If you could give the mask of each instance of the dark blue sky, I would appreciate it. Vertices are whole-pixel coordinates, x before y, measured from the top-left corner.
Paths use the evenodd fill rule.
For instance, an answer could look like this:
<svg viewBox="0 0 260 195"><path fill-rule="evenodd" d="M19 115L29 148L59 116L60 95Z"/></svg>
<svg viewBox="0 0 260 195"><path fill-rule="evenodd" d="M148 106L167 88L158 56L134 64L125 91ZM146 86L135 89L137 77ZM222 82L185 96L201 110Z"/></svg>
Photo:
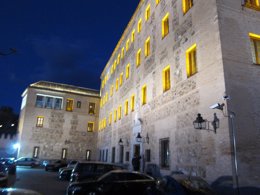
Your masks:
<svg viewBox="0 0 260 195"><path fill-rule="evenodd" d="M18 113L20 109L21 99L22 92L32 83L42 80L57 82L81 86L90 88L99 89L100 83L100 75L138 4L140 0L113 0L109 1L105 0L1 0L0 11L0 52L8 52L9 48L16 48L18 53L7 56L0 56L1 77L0 75L0 106L10 106Z"/></svg>

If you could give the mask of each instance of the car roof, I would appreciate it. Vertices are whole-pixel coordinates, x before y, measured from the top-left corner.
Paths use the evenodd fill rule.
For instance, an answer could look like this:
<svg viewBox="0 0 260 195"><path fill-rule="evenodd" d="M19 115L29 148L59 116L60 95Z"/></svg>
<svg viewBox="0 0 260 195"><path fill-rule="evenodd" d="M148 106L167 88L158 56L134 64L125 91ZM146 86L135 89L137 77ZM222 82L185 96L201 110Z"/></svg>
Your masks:
<svg viewBox="0 0 260 195"><path fill-rule="evenodd" d="M109 165L122 166L124 165L113 163L104 162L96 161L84 161L80 160L79 162L78 160L78 163L83 164L94 164Z"/></svg>

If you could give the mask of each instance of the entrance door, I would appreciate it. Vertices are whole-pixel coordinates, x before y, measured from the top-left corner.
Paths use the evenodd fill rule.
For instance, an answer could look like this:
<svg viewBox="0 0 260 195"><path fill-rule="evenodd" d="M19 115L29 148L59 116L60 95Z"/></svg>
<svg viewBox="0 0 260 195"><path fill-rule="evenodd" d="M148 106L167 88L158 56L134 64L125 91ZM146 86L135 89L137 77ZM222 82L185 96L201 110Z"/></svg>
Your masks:
<svg viewBox="0 0 260 195"><path fill-rule="evenodd" d="M140 156L140 144L136 144L134 145L133 156L136 154L139 156Z"/></svg>

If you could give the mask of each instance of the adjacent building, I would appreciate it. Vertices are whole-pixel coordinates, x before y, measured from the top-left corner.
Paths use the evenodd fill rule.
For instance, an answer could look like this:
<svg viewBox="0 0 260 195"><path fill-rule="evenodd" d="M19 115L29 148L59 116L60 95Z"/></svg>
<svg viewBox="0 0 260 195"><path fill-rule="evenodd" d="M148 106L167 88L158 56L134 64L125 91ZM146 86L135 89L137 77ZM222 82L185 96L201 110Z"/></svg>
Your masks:
<svg viewBox="0 0 260 195"><path fill-rule="evenodd" d="M173 171L181 171L188 174L201 176L211 182L226 174L234 176L235 185L252 185L259 186L260 180L260 119L260 18L260 0L232 1L204 0L141 0L136 10L114 50L102 73L101 78L98 144L99 154L99 159L103 161L131 164L131 160L135 153L142 155L142 167L147 163L156 163L163 174L169 174Z"/></svg>
<svg viewBox="0 0 260 195"><path fill-rule="evenodd" d="M100 100L99 91L75 86L43 81L31 84L23 93L22 96L22 102L19 123L19 130L20 150L18 156L32 157L42 159L84 159L89 160L96 159L96 149L99 108L99 102Z"/></svg>

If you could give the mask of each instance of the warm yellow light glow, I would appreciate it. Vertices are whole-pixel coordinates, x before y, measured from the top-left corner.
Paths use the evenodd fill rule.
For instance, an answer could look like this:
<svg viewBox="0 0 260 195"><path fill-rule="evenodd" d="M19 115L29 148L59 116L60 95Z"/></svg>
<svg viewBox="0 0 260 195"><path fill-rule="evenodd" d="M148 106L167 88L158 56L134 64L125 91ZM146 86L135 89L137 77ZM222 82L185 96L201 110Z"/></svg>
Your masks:
<svg viewBox="0 0 260 195"><path fill-rule="evenodd" d="M187 77L189 77L193 75L197 72L196 56L196 44L192 45L187 51L186 49L186 67Z"/></svg>
<svg viewBox="0 0 260 195"><path fill-rule="evenodd" d="M120 73L119 85L122 86L123 82L123 73L124 72Z"/></svg>
<svg viewBox="0 0 260 195"><path fill-rule="evenodd" d="M260 10L260 5L259 0L246 0L245 2L245 6L249 8L254 8L252 9Z"/></svg>
<svg viewBox="0 0 260 195"><path fill-rule="evenodd" d="M114 122L118 121L117 120L117 109L115 109L114 112Z"/></svg>
<svg viewBox="0 0 260 195"><path fill-rule="evenodd" d="M141 95L142 93L141 100L142 105L146 104L147 100L147 87L145 84L142 88Z"/></svg>
<svg viewBox="0 0 260 195"><path fill-rule="evenodd" d="M145 42L145 57L149 56L150 54L150 37L148 37Z"/></svg>
<svg viewBox="0 0 260 195"><path fill-rule="evenodd" d="M36 127L43 127L44 120L44 116L37 116L36 125Z"/></svg>
<svg viewBox="0 0 260 195"><path fill-rule="evenodd" d="M109 117L109 125L113 124L112 123L112 112L110 112Z"/></svg>
<svg viewBox="0 0 260 195"><path fill-rule="evenodd" d="M119 79L117 77L116 82L116 92L118 89L119 83Z"/></svg>
<svg viewBox="0 0 260 195"><path fill-rule="evenodd" d="M126 100L125 103L125 108L124 110L125 112L124 111L125 115L128 115L128 100Z"/></svg>
<svg viewBox="0 0 260 195"><path fill-rule="evenodd" d="M126 42L126 51L130 50L129 49L130 42L129 38Z"/></svg>
<svg viewBox="0 0 260 195"><path fill-rule="evenodd" d="M260 35L256 34L250 32L249 35L250 38L255 39L259 39L260 41Z"/></svg>
<svg viewBox="0 0 260 195"><path fill-rule="evenodd" d="M156 0L156 5L160 3L161 0Z"/></svg>
<svg viewBox="0 0 260 195"><path fill-rule="evenodd" d="M140 33L142 28L142 19L139 19L138 23L137 28L138 33Z"/></svg>
<svg viewBox="0 0 260 195"><path fill-rule="evenodd" d="M130 74L130 65L129 63L126 67L126 72L125 70L126 74L126 79L128 79Z"/></svg>
<svg viewBox="0 0 260 195"><path fill-rule="evenodd" d="M184 14L188 12L188 11L193 5L193 0L182 0L182 6L183 12Z"/></svg>
<svg viewBox="0 0 260 195"><path fill-rule="evenodd" d="M93 132L94 130L94 122L88 122L87 132L88 131L89 132Z"/></svg>
<svg viewBox="0 0 260 195"><path fill-rule="evenodd" d="M110 95L112 98L113 94L114 86L112 85L110 88Z"/></svg>
<svg viewBox="0 0 260 195"><path fill-rule="evenodd" d="M137 52L136 57L136 66L138 67L141 63L141 50L140 48Z"/></svg>
<svg viewBox="0 0 260 195"><path fill-rule="evenodd" d="M151 7L150 9L150 4L149 4L146 9L145 12L145 20L147 21L150 17Z"/></svg>
<svg viewBox="0 0 260 195"><path fill-rule="evenodd" d="M164 92L170 89L171 88L170 73L170 65L169 65L163 69L162 77L163 79L163 90Z"/></svg>
<svg viewBox="0 0 260 195"><path fill-rule="evenodd" d="M249 36L251 40L252 55L253 57L253 63L258 64L260 64L260 35L252 33L249 33Z"/></svg>
<svg viewBox="0 0 260 195"><path fill-rule="evenodd" d="M162 38L164 38L167 34L168 36L169 30L169 13L168 13L163 17L162 22Z"/></svg>
<svg viewBox="0 0 260 195"><path fill-rule="evenodd" d="M135 109L135 95L132 95L131 98L131 111L133 112Z"/></svg>
<svg viewBox="0 0 260 195"><path fill-rule="evenodd" d="M117 61L117 66L120 62L120 54L118 54Z"/></svg>
<svg viewBox="0 0 260 195"><path fill-rule="evenodd" d="M66 111L73 111L73 104L74 100L69 98L66 100Z"/></svg>
<svg viewBox="0 0 260 195"><path fill-rule="evenodd" d="M118 108L118 118L120 121L122 114L122 108L121 104Z"/></svg>
<svg viewBox="0 0 260 195"><path fill-rule="evenodd" d="M121 50L121 59L125 58L124 57L124 46Z"/></svg>
<svg viewBox="0 0 260 195"><path fill-rule="evenodd" d="M132 32L131 37L131 41L134 42L135 38L135 28Z"/></svg>

